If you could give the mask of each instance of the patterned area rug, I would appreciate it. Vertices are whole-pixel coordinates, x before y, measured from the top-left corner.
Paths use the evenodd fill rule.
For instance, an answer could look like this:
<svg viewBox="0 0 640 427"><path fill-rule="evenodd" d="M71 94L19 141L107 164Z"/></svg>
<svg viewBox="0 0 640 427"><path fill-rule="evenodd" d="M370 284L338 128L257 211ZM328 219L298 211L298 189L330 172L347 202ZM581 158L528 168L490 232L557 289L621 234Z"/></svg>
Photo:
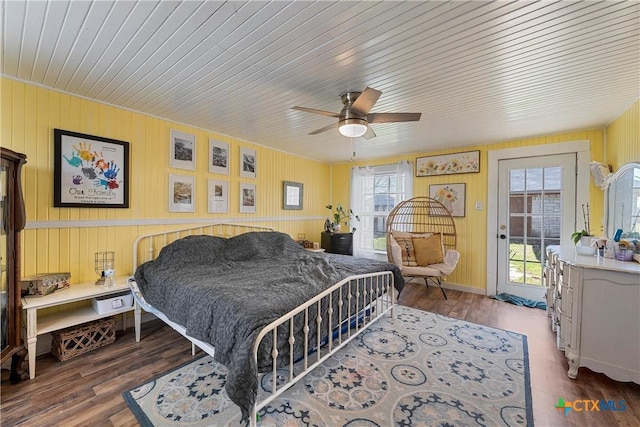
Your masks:
<svg viewBox="0 0 640 427"><path fill-rule="evenodd" d="M427 312L401 306L396 308L394 318L380 319L346 346L260 412L259 426L411 426L533 426L533 417L526 336L483 326ZM227 398L224 388L226 369L212 360L209 355L196 359L141 386L123 393L125 400L142 426L238 426L240 418L239 409ZM261 384L262 390L268 390L270 380L263 378Z"/></svg>

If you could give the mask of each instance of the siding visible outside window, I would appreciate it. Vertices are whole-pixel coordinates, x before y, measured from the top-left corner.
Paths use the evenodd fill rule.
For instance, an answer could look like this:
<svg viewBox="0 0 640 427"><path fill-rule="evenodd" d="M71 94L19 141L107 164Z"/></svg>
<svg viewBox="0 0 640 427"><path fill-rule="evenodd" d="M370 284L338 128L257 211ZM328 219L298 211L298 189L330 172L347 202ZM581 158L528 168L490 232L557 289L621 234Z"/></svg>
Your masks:
<svg viewBox="0 0 640 427"><path fill-rule="evenodd" d="M350 206L354 213L360 217L360 222L351 223L351 226L357 229L353 239L354 249L354 256L386 260L386 222L388 215L396 204L413 196L413 164L409 161L402 161L396 164L388 165L356 167L351 170L351 197Z"/></svg>

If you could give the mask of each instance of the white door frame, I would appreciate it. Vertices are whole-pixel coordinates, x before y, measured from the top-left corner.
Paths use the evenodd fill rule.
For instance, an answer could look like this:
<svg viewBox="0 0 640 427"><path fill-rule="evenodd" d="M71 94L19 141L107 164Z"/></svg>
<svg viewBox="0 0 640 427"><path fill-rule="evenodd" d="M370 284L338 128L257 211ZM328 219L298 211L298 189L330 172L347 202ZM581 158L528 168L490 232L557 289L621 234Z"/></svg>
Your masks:
<svg viewBox="0 0 640 427"><path fill-rule="evenodd" d="M498 223L498 198L497 191L491 191L498 188L499 161L510 159L560 154L576 153L577 162L576 167L576 212L581 212L580 206L589 202L590 196L590 174L589 170L590 152L590 140L579 140L567 142L488 151L487 213L487 268L486 295L496 295L498 279L497 253ZM570 235L561 236L561 245L570 244Z"/></svg>

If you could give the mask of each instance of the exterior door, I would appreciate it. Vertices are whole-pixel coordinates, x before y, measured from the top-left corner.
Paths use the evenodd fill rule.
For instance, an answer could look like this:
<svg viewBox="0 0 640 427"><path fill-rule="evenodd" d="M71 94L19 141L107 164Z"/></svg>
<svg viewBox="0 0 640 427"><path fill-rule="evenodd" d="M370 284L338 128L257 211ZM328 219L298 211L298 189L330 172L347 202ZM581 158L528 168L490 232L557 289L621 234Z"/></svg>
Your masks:
<svg viewBox="0 0 640 427"><path fill-rule="evenodd" d="M563 154L559 155L532 157L504 160L499 160L498 195L498 293L507 293L533 300L542 301L544 297L543 275L547 245L557 245L574 231L575 219L576 175L576 154Z"/></svg>

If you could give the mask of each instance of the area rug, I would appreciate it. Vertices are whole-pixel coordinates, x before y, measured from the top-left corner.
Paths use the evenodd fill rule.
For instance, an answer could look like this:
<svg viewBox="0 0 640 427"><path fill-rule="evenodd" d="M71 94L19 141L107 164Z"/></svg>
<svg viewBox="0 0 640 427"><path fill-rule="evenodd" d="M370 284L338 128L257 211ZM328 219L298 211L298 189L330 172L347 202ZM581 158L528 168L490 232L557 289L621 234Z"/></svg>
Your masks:
<svg viewBox="0 0 640 427"><path fill-rule="evenodd" d="M526 335L487 327L399 305L395 310L395 317L378 320L346 346L319 366L281 396L259 412L258 426L463 426L533 426L533 416ZM123 394L125 400L142 426L238 426L240 419L239 409L229 400L224 389L227 370L207 355L196 359ZM262 377L260 391L269 390L269 378Z"/></svg>

